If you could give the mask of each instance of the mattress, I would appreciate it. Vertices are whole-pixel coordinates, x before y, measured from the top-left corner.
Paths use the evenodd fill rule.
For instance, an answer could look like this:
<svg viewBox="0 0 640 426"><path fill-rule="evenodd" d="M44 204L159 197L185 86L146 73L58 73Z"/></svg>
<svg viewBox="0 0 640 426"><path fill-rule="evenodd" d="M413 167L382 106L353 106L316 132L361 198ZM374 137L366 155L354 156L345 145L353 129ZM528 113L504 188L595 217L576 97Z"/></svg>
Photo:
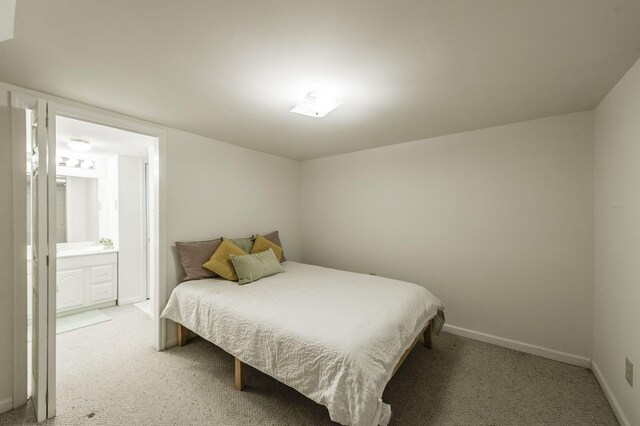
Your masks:
<svg viewBox="0 0 640 426"><path fill-rule="evenodd" d="M251 366L295 389L316 402L326 406L333 421L347 425L374 425L387 423L391 414L390 407L381 400L383 391L401 357L428 321L445 309L443 303L422 286L402 281L287 261L282 265L286 272L242 286L219 278L183 282L174 289L162 316L179 323Z"/></svg>

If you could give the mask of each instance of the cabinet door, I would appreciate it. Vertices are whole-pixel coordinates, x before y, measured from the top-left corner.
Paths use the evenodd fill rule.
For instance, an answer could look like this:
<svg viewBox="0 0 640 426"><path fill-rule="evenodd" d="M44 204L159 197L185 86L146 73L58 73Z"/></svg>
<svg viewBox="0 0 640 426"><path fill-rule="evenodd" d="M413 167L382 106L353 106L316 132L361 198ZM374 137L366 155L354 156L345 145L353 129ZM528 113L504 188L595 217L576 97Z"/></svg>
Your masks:
<svg viewBox="0 0 640 426"><path fill-rule="evenodd" d="M57 310L60 311L84 305L84 288L83 281L84 271L80 268L79 270L59 271L57 274Z"/></svg>

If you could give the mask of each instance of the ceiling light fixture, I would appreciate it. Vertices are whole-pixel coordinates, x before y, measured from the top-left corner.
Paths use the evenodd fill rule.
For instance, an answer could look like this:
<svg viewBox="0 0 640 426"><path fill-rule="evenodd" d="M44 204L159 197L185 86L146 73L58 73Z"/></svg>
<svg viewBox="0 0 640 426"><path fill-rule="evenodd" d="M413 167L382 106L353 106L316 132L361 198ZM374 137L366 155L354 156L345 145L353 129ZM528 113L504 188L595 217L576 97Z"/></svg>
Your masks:
<svg viewBox="0 0 640 426"><path fill-rule="evenodd" d="M91 150L91 145L89 141L81 139L73 138L71 140L67 142L68 147L74 151L79 152L87 152Z"/></svg>
<svg viewBox="0 0 640 426"><path fill-rule="evenodd" d="M330 112L342 104L341 100L334 96L330 95L325 92L315 91L311 91L292 109L289 111L291 112L316 118L320 118L325 116Z"/></svg>

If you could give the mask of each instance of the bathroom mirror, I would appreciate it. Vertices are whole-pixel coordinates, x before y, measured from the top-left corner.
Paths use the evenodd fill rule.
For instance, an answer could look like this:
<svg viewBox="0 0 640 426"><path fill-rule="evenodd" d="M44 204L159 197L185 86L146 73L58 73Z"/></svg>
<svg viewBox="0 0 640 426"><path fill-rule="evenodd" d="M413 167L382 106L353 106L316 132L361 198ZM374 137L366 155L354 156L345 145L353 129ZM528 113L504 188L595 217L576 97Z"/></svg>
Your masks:
<svg viewBox="0 0 640 426"><path fill-rule="evenodd" d="M57 200L57 220L57 243L65 243L95 241L99 240L99 211L98 178L63 176L58 175L56 180Z"/></svg>

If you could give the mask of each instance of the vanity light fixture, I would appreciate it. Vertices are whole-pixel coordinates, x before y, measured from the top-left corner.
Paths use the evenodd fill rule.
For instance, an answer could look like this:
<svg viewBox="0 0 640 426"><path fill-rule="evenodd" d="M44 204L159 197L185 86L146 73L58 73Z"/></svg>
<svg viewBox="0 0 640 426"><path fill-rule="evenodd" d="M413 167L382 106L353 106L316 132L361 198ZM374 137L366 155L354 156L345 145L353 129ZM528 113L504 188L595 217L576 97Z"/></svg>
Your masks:
<svg viewBox="0 0 640 426"><path fill-rule="evenodd" d="M95 170L95 162L92 160L88 160L80 158L66 157L56 157L56 164L60 166L64 166L70 168L79 168L87 170Z"/></svg>
<svg viewBox="0 0 640 426"><path fill-rule="evenodd" d="M82 160L81 167L83 169L92 169L94 166L94 162L90 160L84 160L83 162Z"/></svg>
<svg viewBox="0 0 640 426"><path fill-rule="evenodd" d="M75 138L71 138L67 143L68 147L74 151L79 152L87 152L91 150L91 145L89 141L83 139Z"/></svg>
<svg viewBox="0 0 640 426"><path fill-rule="evenodd" d="M325 92L317 91L311 91L292 109L289 111L291 112L316 118L324 117L330 112L342 104L342 101L335 97Z"/></svg>

